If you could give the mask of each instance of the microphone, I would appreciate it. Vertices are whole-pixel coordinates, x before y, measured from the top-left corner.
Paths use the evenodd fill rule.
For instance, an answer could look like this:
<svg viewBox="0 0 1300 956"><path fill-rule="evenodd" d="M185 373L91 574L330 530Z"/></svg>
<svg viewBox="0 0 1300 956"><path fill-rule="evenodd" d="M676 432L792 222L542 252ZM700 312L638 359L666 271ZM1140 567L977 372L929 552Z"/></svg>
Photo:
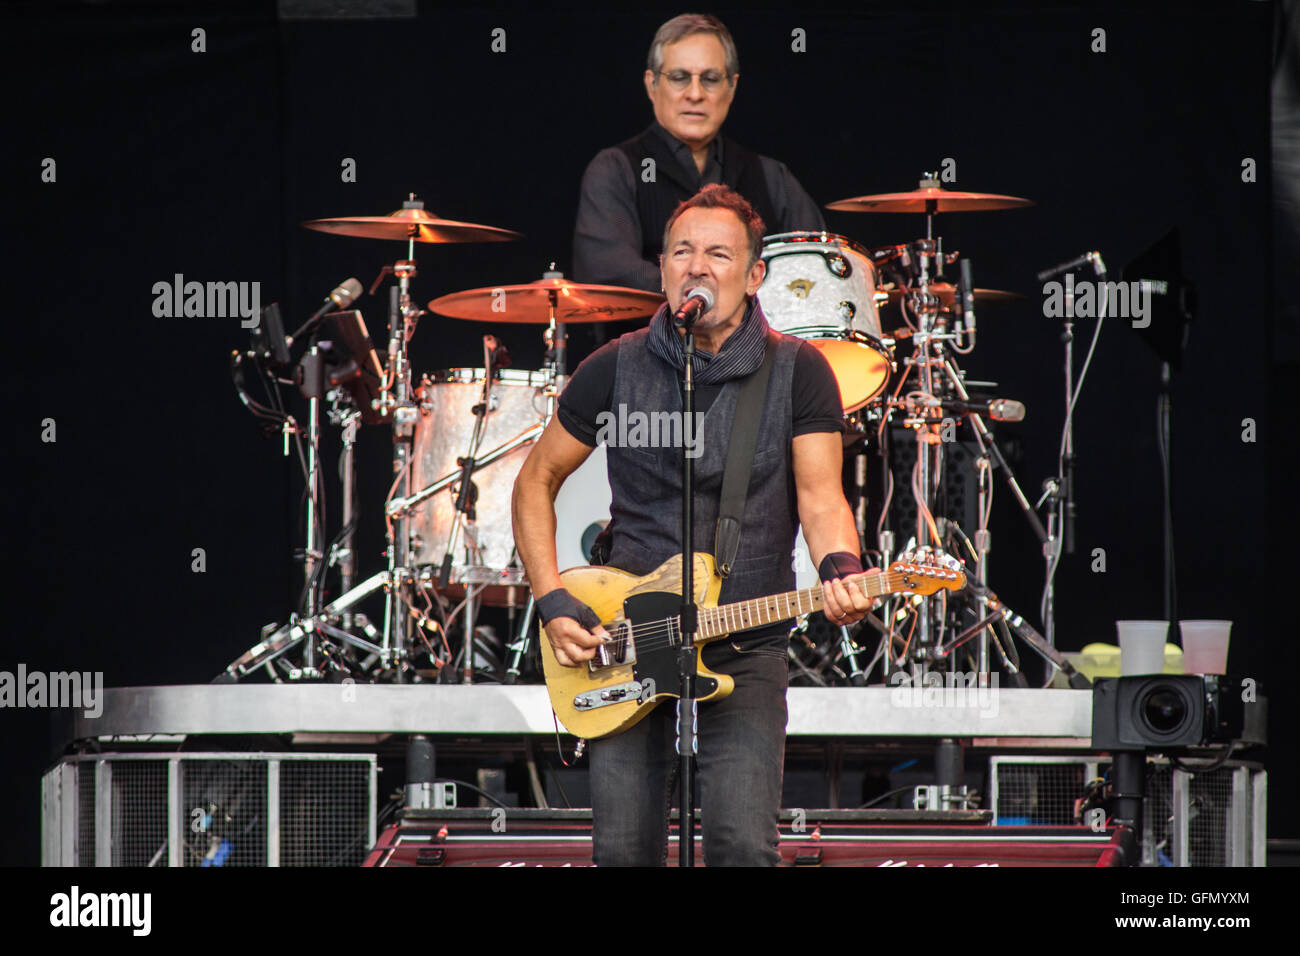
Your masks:
<svg viewBox="0 0 1300 956"><path fill-rule="evenodd" d="M688 290L685 300L674 316L674 325L678 327L687 327L694 323L699 317L713 308L715 301L713 293L705 287L696 287Z"/></svg>
<svg viewBox="0 0 1300 956"><path fill-rule="evenodd" d="M1089 263L1093 263L1096 269L1100 263L1100 254L1093 250L1073 259L1037 273L1037 280L1042 283L1058 275L1076 270Z"/></svg>
<svg viewBox="0 0 1300 956"><path fill-rule="evenodd" d="M1027 407L1021 402L1007 399L987 399L969 402L945 400L941 403L944 409L951 409L963 412L984 415L995 421L1018 422L1024 419Z"/></svg>
<svg viewBox="0 0 1300 956"><path fill-rule="evenodd" d="M974 289L971 274L971 263L969 258L960 259L959 288L961 303L960 308L969 332L973 336L976 331L976 322Z"/></svg>
<svg viewBox="0 0 1300 956"><path fill-rule="evenodd" d="M292 346L294 340L326 313L337 310L344 310L356 300L363 292L362 286L356 278L349 278L331 291L322 304L298 330L292 336L286 336L286 346Z"/></svg>

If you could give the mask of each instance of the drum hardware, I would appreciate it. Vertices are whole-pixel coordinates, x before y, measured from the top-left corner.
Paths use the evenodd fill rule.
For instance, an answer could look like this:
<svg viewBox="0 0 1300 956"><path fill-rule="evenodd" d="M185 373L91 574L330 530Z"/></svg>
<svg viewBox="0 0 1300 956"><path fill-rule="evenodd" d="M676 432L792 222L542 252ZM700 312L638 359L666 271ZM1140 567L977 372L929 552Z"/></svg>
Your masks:
<svg viewBox="0 0 1300 956"><path fill-rule="evenodd" d="M934 549L946 557L945 540L932 509L944 462L941 429L950 426L956 411L944 405L954 397L967 404L970 398L954 356L972 352L975 345L975 305L1012 300L1016 296L996 290L976 291L971 280L969 259L961 260L961 278L956 285L942 281L943 267L959 260L959 252L943 253L942 238L935 235L934 218L937 213L1017 208L1033 204L1026 199L996 194L955 192L944 188L934 173L926 173L913 192L862 196L829 204L828 209L863 212L922 213L925 217L925 238L875 250L871 261L899 278L899 286L884 291L883 300L900 306L906 328L893 334L899 339L911 339L913 354L903 361L903 378L885 405L881 427L897 411L903 414L903 424L916 432L917 458L911 487L917 510L913 546ZM935 618L936 598L915 604L915 643L910 634L905 643L914 673L929 660L939 660L977 634L981 637L976 668L987 681L989 628L986 623L962 633L959 643L943 642L944 620ZM987 562L992 543L986 524L991 503L990 456L1001 466L1019 501L1024 497L978 412L967 411L982 452L978 544L971 556L979 565L981 584L987 584ZM888 520L888 504L881 514L881 556L892 549L892 539L886 547L883 524ZM893 606L884 609L891 635L899 616ZM913 390L902 400L897 397L909 381ZM981 617L988 617L986 604L980 600ZM887 454L886 442L881 443L882 454Z"/></svg>
<svg viewBox="0 0 1300 956"><path fill-rule="evenodd" d="M337 235L407 241L407 257L383 268L372 286L372 293L388 274L397 278L397 286L390 288L388 363L379 396L372 404L383 417L391 417L393 432L393 470L395 477L388 500L409 494L412 462L411 453L418 412L412 396L409 345L419 317L425 313L410 300L410 280L416 276L415 243L510 241L521 238L520 233L488 226L440 219L425 210L422 202L411 192L401 208L385 217L350 217L304 222L304 227ZM390 514L386 508L388 535L387 557L389 580L386 594L381 666L384 671L400 674L411 644L410 615L404 608L414 609L410 568L410 519L407 511Z"/></svg>
<svg viewBox="0 0 1300 956"><path fill-rule="evenodd" d="M395 479L388 497L401 499L409 490L412 438L419 412L412 398L408 345L422 311L411 302L410 280L416 276L415 243L509 241L522 237L511 230L436 218L411 193L401 209L384 217L353 217L307 221L304 227L337 235L407 241L407 257L383 268L371 289L373 295L386 276L396 276L397 284L390 290L388 362L381 366L357 312L355 324L344 320L347 313L335 316L339 334L353 356L344 366L326 367L325 347L314 339L305 359L300 383L309 402L308 453L303 456L309 489L309 536L304 552L307 563L305 614L294 613L288 625L264 633L262 642L228 667L219 680L237 680L263 665L275 680L274 662L285 668L284 654L299 643L307 643L303 668L287 667L290 676L318 676L324 668L365 671L375 665L395 680L404 678L412 620L437 626L412 600L416 577L409 563L409 516L405 509L384 510L388 526L387 570L356 586L352 538L356 528L354 450L358 423L390 422L393 427ZM329 386L330 422L342 428L343 527L330 547L322 550L323 528L318 528L319 466L318 458L320 401ZM252 403L242 385L239 360L231 368L246 406L265 421L275 421L287 442L291 434L301 441L301 426L282 410ZM353 606L381 588L386 592L382 635ZM324 608L319 608L323 575L328 566L340 568L344 594ZM330 637L368 655L358 665ZM317 639L323 656L318 667L313 652ZM371 641L349 633L359 626ZM334 297L333 306L347 306Z"/></svg>
<svg viewBox="0 0 1300 956"><path fill-rule="evenodd" d="M339 459L344 504L342 529L326 548L319 547L324 538L314 510L309 509L306 575L303 606L294 612L285 627L265 629L261 642L239 658L217 679L234 681L263 666L274 681L281 679L271 664L277 663L291 679L320 678L332 669L350 676L373 665L379 647L372 641L379 636L364 614L352 614L347 603L335 602L323 610L319 606L321 588L327 567L340 567L343 591L352 590L355 568L351 540L356 527L353 454L356 432L362 416L342 386L334 386L324 396L330 402L329 421L342 426L344 439ZM328 364L335 356L329 342L314 342L304 357L303 386L307 393L317 393L321 383L330 384L341 366ZM316 479L314 497L323 492L319 464L319 421L311 428L304 470ZM300 666L288 666L283 656L301 643L304 652ZM369 655L358 665L337 642L341 642ZM308 400L316 406L310 414L319 416L319 395ZM301 427L285 423L286 432L291 429L300 440ZM351 632L360 628L371 640L359 637Z"/></svg>

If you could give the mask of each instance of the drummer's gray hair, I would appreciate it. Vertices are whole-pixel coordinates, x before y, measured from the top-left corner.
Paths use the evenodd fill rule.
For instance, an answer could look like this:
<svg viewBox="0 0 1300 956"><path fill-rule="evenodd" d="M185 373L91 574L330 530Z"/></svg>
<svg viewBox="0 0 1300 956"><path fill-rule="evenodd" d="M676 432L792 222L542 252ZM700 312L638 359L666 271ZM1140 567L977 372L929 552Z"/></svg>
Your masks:
<svg viewBox="0 0 1300 956"><path fill-rule="evenodd" d="M658 74L663 66L663 47L680 41L688 36L700 33L709 33L717 36L724 49L726 74L733 79L739 71L738 56L735 44L728 30L722 22L711 15L695 14L682 14L666 22L659 27L652 41L648 55L647 66L650 71L656 74L654 82L658 82Z"/></svg>
<svg viewBox="0 0 1300 956"><path fill-rule="evenodd" d="M745 227L749 244L749 260L746 268L751 267L762 255L765 225L761 217L749 202L740 194L724 184L709 184L691 198L680 203L670 217L665 227L663 241L663 252L667 255L669 235L672 227L684 212L691 208L725 208L735 213Z"/></svg>

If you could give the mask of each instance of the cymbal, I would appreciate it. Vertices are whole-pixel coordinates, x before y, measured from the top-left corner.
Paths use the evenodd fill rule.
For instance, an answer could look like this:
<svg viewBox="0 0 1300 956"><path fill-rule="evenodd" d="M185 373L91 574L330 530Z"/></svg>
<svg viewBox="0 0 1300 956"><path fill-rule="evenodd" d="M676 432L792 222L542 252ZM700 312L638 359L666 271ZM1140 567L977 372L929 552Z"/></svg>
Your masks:
<svg viewBox="0 0 1300 956"><path fill-rule="evenodd" d="M1007 195L952 191L936 186L925 186L912 191L867 195L841 200L827 204L827 209L854 212L901 213L927 213L994 210L1024 207L1033 205L1033 201Z"/></svg>
<svg viewBox="0 0 1300 956"><path fill-rule="evenodd" d="M411 239L423 243L456 243L512 241L522 238L522 234L502 228L472 223L440 219L421 208L403 208L386 216L372 217L340 217L305 221L301 224L308 229L339 235L363 238L406 241Z"/></svg>
<svg viewBox="0 0 1300 956"><path fill-rule="evenodd" d="M1022 294L1001 290L977 288L973 290L976 304L998 304L1024 299ZM953 284L942 282L929 284L927 292L933 296L938 296L941 307L948 308L952 306L955 298L956 288ZM900 299L908 291L919 291L919 289L906 290L899 288L877 290L877 296L887 295L889 305L897 305Z"/></svg>
<svg viewBox="0 0 1300 956"><path fill-rule="evenodd" d="M452 293L433 300L427 305L430 311L452 318L510 324L549 324L551 303L555 302L555 318L558 323L586 323L647 318L653 315L664 301L664 296L632 288L578 283L565 279L552 277L525 284L475 289Z"/></svg>

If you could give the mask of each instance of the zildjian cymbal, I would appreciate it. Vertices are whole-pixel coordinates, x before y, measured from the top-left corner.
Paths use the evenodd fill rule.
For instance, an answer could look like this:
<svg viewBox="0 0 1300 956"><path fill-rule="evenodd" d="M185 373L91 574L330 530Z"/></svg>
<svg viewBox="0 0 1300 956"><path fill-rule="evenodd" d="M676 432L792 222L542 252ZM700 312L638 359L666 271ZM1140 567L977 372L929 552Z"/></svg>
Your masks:
<svg viewBox="0 0 1300 956"><path fill-rule="evenodd" d="M565 279L552 277L525 284L475 289L448 294L429 302L428 307L431 312L458 319L511 324L548 324L554 302L556 323L586 323L646 318L654 315L664 300L664 296L632 288L578 283Z"/></svg>
<svg viewBox="0 0 1300 956"><path fill-rule="evenodd" d="M928 213L997 210L1033 206L1033 201L1007 195L951 191L938 186L923 186L913 191L867 195L831 202L826 208L839 211L889 213Z"/></svg>

